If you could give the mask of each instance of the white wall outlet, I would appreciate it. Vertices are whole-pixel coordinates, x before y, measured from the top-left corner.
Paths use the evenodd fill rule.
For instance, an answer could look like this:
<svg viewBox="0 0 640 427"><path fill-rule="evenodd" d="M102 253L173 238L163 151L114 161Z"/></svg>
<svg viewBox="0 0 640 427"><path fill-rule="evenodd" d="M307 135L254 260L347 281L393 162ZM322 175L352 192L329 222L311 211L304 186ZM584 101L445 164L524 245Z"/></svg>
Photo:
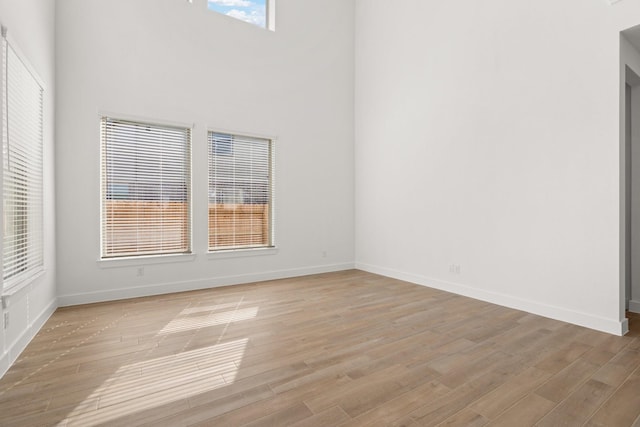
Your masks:
<svg viewBox="0 0 640 427"><path fill-rule="evenodd" d="M449 272L452 274L460 274L461 272L461 266L458 264L450 264L449 268Z"/></svg>
<svg viewBox="0 0 640 427"><path fill-rule="evenodd" d="M144 275L144 267L138 267L137 270L137 274L135 274L139 277L145 276Z"/></svg>
<svg viewBox="0 0 640 427"><path fill-rule="evenodd" d="M5 312L4 315L4 320L3 324L4 329L8 329L9 325L9 318L10 320L9 312Z"/></svg>

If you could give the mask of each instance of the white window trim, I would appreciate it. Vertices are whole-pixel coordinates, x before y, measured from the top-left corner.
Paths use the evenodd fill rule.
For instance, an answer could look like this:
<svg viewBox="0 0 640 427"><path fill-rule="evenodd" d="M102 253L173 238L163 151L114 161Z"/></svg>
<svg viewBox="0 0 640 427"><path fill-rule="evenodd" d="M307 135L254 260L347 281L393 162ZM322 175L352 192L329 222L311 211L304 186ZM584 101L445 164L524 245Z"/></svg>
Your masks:
<svg viewBox="0 0 640 427"><path fill-rule="evenodd" d="M98 248L97 259L98 265L102 268L106 268L137 265L158 264L173 262L186 262L193 261L196 257L193 247L194 242L193 181L193 176L194 130L197 124L184 122L153 118L131 114L123 113L116 113L106 110L99 110L97 116L99 124L104 117L107 117L120 120L165 126L190 129L191 134L189 162L189 213L188 217L189 225L189 232L190 252L186 253L166 254L155 254L135 256L130 256L110 257L104 258L102 253L103 243L102 238L103 216L102 175L102 138L100 128L98 138L101 147L100 160L100 166L98 169L98 179L100 183L99 206L100 211L98 228L100 231L100 243ZM135 260L140 260L136 264Z"/></svg>
<svg viewBox="0 0 640 427"><path fill-rule="evenodd" d="M243 248L244 247L213 250L209 249L208 240L208 214L207 217L207 253L210 259L214 259L242 257L257 255L270 255L278 252L276 237L276 221L277 217L276 208L276 175L277 143L278 137L273 135L242 131L235 130L216 126L207 125L206 129L207 161L207 189L209 184L208 180L209 178L208 161L209 152L208 135L210 132L248 137L253 138L269 140L271 153L270 154L271 179L270 180L270 246L249 247ZM265 253L257 253L261 251L265 251Z"/></svg>
<svg viewBox="0 0 640 427"><path fill-rule="evenodd" d="M261 256L276 255L279 251L278 247L273 246L271 247L247 248L243 248L226 250L208 251L207 254L207 260L219 260L224 259L239 258Z"/></svg>
<svg viewBox="0 0 640 427"><path fill-rule="evenodd" d="M96 261L98 266L103 269L128 267L176 263L194 262L197 258L197 254L168 254L166 255L154 255L138 256L124 257L99 259Z"/></svg>
<svg viewBox="0 0 640 427"><path fill-rule="evenodd" d="M15 299L19 299L24 293L24 291L37 281L38 279L42 277L45 273L44 269L41 269L30 276L26 278L18 284L7 289L3 291L1 296L2 304L2 308L6 309L9 308L11 300Z"/></svg>
<svg viewBox="0 0 640 427"><path fill-rule="evenodd" d="M47 87L39 74L32 65L4 25L0 25L0 36L5 39L8 44L42 90L42 133L42 150L43 198L41 207L42 223L42 264L36 269L32 270L31 274L24 276L18 280L9 280L10 285L6 287L3 278L4 274L0 274L0 294L3 308L9 307L9 299L22 293L21 291L30 286L45 273L45 255L44 251L45 247L44 220L44 171L45 167L44 160L45 118L46 104L45 99L47 92ZM2 117L4 114L5 103L0 101L0 133L2 129ZM0 218L4 218L4 201L0 205ZM4 87L0 83L0 100L4 99ZM4 189L3 173L0 173L0 189ZM0 76L6 72L6 69L0 71Z"/></svg>

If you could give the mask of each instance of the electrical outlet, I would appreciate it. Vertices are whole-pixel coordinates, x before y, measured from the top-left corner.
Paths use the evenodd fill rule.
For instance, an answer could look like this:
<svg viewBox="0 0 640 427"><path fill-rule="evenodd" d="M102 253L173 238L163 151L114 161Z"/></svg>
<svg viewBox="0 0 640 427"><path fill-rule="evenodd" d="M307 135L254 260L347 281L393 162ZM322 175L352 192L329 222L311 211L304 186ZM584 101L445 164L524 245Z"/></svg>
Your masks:
<svg viewBox="0 0 640 427"><path fill-rule="evenodd" d="M6 312L4 314L4 329L8 329L9 325L9 314L10 313Z"/></svg>
<svg viewBox="0 0 640 427"><path fill-rule="evenodd" d="M144 267L138 267L137 270L137 276L140 277L144 276Z"/></svg>
<svg viewBox="0 0 640 427"><path fill-rule="evenodd" d="M322 258L326 258L327 256L327 251L325 250L326 251L322 251Z"/></svg>
<svg viewBox="0 0 640 427"><path fill-rule="evenodd" d="M450 264L449 268L449 272L452 274L460 274L461 272L461 266L458 264Z"/></svg>

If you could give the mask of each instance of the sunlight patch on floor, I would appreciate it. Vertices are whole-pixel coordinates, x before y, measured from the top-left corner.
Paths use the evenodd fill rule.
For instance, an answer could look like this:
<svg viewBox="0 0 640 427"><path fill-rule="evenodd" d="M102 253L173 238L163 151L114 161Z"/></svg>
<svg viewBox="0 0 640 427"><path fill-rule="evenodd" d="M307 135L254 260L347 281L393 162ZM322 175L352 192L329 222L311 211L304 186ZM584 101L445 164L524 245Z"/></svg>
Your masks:
<svg viewBox="0 0 640 427"><path fill-rule="evenodd" d="M258 306L239 309L245 298L241 298L238 302L212 306L192 307L186 308L155 335L163 339L171 334L189 331L196 332L200 329L217 325L225 325L215 344L204 347L123 365L80 403L67 419L67 426L91 426L101 424L125 423L136 416L145 417L145 411L153 411L161 406L184 401L188 398L232 384L236 380L237 373L248 344L248 338L222 342L228 328L232 323L256 318L258 311ZM95 405L97 400L97 410L78 412L89 403Z"/></svg>
<svg viewBox="0 0 640 427"><path fill-rule="evenodd" d="M169 334L219 325L226 324L233 322L252 319L256 317L258 311L258 307L251 307L249 308L241 309L219 313L212 313L206 316L190 317L183 317L177 318L168 323L159 333L160 335Z"/></svg>
<svg viewBox="0 0 640 427"><path fill-rule="evenodd" d="M201 313L209 313L218 310L228 309L232 308L233 309L237 308L237 302L230 302L232 303L219 304L203 306L198 306L186 308L181 311L180 315L189 315Z"/></svg>
<svg viewBox="0 0 640 427"><path fill-rule="evenodd" d="M126 365L122 367L83 401L99 400L99 409L70 418L68 425L94 425L108 422L181 399L186 399L195 395L222 387L234 382L241 361L249 339L244 338L203 348ZM199 364L205 364L207 368L200 368Z"/></svg>

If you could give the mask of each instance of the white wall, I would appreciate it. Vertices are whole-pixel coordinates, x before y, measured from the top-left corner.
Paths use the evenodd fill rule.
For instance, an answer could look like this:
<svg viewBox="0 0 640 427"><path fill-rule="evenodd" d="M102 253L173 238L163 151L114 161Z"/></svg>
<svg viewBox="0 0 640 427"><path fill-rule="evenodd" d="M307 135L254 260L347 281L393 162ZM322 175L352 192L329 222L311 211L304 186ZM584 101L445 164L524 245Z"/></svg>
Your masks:
<svg viewBox="0 0 640 427"><path fill-rule="evenodd" d="M58 290L61 305L72 304L352 268L354 256L353 196L353 34L354 4L340 0L326 0L321 2L277 1L277 30L271 32L206 10L206 1L148 0L61 0L57 2L57 170ZM137 277L139 262L109 269L98 263L100 218L99 205L99 114L105 112L113 115L196 125L193 134L193 201L195 261L144 265L143 277ZM279 250L275 254L234 258L207 256L207 195L206 128L276 137L276 243Z"/></svg>
<svg viewBox="0 0 640 427"><path fill-rule="evenodd" d="M56 308L55 265L54 166L54 110L55 88L54 23L55 14L54 2L46 0L0 0L0 23L8 29L9 38L38 74L44 86L44 219L44 274L16 294L4 298L7 308L0 307L0 316L4 316L5 311L9 313L9 324L7 328L0 327L0 378Z"/></svg>
<svg viewBox="0 0 640 427"><path fill-rule="evenodd" d="M382 1L356 0L356 267L365 269L614 333L623 333L626 326L621 308L620 199L620 30L640 23L638 2L622 2L612 6L601 0L534 1L510 0L440 2L415 0ZM450 271L450 265L460 265L460 274Z"/></svg>

